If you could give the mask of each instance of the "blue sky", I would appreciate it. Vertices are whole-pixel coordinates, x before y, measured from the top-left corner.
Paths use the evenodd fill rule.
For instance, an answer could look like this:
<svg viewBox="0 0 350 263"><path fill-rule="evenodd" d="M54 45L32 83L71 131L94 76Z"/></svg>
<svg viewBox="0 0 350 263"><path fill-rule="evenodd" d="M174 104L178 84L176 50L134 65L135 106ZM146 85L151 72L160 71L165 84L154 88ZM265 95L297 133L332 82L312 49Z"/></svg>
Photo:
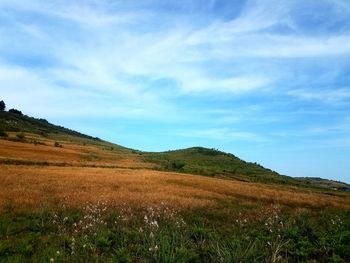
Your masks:
<svg viewBox="0 0 350 263"><path fill-rule="evenodd" d="M52 122L126 146L142 150L159 151L201 145L233 153L242 159L260 163L283 174L294 176L316 176L350 182L350 2L346 0L194 0L170 1L164 0L122 1L92 0L78 1L0 0L0 96L9 108L14 107L29 115L47 119Z"/></svg>

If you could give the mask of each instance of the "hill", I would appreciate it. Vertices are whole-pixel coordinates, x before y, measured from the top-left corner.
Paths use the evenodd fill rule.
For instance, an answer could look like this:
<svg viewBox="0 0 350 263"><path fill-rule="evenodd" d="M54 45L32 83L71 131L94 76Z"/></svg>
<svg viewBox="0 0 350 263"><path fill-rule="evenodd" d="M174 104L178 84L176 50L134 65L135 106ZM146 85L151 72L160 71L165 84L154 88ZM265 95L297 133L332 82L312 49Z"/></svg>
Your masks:
<svg viewBox="0 0 350 263"><path fill-rule="evenodd" d="M247 182L256 182L292 185L296 186L326 188L336 190L347 190L346 185L336 185L330 181L325 179L319 180L303 178L294 178L280 174L270 169L264 167L256 163L247 162L230 153L226 153L218 150L199 147L162 152L145 152L131 149L71 130L64 127L55 125L50 123L44 119L39 119L16 113L4 111L0 113L0 134L6 132L11 136L7 137L2 137L10 141L18 141L22 142L26 141L31 143L45 145L45 143L62 145L63 143L78 144L84 146L79 149L74 149L79 158L75 158L75 166L79 160L81 165L87 166L89 165L100 166L107 165L116 167L120 166L124 166L124 163L132 164L137 164L136 167L146 167L158 170L201 175L224 179L237 180ZM33 156L35 151L38 158L34 159L18 158L13 159L1 157L0 161L9 163L13 162L20 163L67 165L67 162L58 162L59 159L54 150L51 154L45 151L40 155L40 146L32 149ZM21 157L20 148L13 157ZM27 133L26 139L22 138L20 133ZM87 146L95 146L95 150L90 149L87 151ZM6 151L5 145L2 151ZM130 163L126 160L132 160ZM130 168L134 168L131 164Z"/></svg>
<svg viewBox="0 0 350 263"><path fill-rule="evenodd" d="M195 262L350 262L350 237L350 194L344 191L336 191L321 186L312 186L316 180L297 179L284 176L254 163L248 163L231 154L212 149L197 147L181 150L156 153L133 150L33 118L13 112L0 112L0 262Z"/></svg>
<svg viewBox="0 0 350 263"><path fill-rule="evenodd" d="M256 182L289 184L297 184L301 182L290 177L281 175L256 163L251 163L240 159L232 154L223 152L215 149L211 149L200 147L191 147L193 148L157 153L144 153L145 160L151 162L158 164L160 170L169 171L173 171L194 174L202 175L219 178L238 180L247 182L252 181Z"/></svg>
<svg viewBox="0 0 350 263"><path fill-rule="evenodd" d="M343 182L331 180L315 177L299 177L296 179L306 182L306 184L310 184L321 188L331 189L335 190L350 191L350 185Z"/></svg>
<svg viewBox="0 0 350 263"><path fill-rule="evenodd" d="M89 136L63 127L51 124L47 120L43 119L38 119L24 115L23 116L19 110L18 113L8 112L4 111L0 111L0 130L11 132L24 132L33 133L41 135L45 137L49 134L64 134L74 136L81 138L85 138L94 140L99 141L100 139Z"/></svg>

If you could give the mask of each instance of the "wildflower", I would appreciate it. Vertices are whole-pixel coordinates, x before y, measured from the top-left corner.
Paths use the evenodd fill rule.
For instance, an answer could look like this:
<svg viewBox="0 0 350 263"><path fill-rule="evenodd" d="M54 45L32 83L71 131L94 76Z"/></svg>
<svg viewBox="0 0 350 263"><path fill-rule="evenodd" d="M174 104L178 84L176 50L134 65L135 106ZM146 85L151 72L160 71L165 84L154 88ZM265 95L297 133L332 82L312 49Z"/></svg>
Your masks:
<svg viewBox="0 0 350 263"><path fill-rule="evenodd" d="M50 262L54 262L54 258L52 258L51 257Z"/></svg>
<svg viewBox="0 0 350 263"><path fill-rule="evenodd" d="M155 227L158 228L158 223L155 219L155 221L152 221L150 224L150 225Z"/></svg>
<svg viewBox="0 0 350 263"><path fill-rule="evenodd" d="M151 247L150 246L149 251L157 251L158 250L158 246L157 245L155 247Z"/></svg>
<svg viewBox="0 0 350 263"><path fill-rule="evenodd" d="M60 251L55 252L58 254L56 255L60 255Z"/></svg>

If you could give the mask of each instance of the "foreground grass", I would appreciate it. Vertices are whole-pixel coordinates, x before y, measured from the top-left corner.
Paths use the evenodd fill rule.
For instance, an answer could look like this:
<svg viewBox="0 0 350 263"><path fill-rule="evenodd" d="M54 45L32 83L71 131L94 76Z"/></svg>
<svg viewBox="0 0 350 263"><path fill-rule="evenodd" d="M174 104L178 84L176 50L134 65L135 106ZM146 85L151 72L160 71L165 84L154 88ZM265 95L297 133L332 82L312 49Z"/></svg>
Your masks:
<svg viewBox="0 0 350 263"><path fill-rule="evenodd" d="M122 207L113 207L104 202L88 203L78 209L68 208L64 202L57 209L43 210L36 212L16 212L10 203L6 204L0 216L0 262L305 262L309 261L326 262L350 262L350 211L324 210L320 212L308 210L299 211L276 205L266 205L260 208L236 206L232 203L222 203L214 207L187 210L180 212L163 203L157 206L150 206L136 209L126 205Z"/></svg>

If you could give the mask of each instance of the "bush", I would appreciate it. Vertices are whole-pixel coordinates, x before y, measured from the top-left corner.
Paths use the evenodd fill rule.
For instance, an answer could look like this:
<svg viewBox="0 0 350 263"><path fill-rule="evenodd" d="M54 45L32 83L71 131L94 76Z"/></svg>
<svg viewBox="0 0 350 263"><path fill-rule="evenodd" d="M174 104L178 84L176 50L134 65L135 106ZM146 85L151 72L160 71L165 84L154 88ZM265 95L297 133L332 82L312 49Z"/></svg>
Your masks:
<svg viewBox="0 0 350 263"><path fill-rule="evenodd" d="M54 144L55 147L58 147L62 148L62 145L58 142L56 141Z"/></svg>
<svg viewBox="0 0 350 263"><path fill-rule="evenodd" d="M21 132L22 133L17 133L16 136L16 138L20 140L24 140L25 138L25 134Z"/></svg>
<svg viewBox="0 0 350 263"><path fill-rule="evenodd" d="M10 109L9 112L15 114L23 116L23 113L20 111L16 109Z"/></svg>
<svg viewBox="0 0 350 263"><path fill-rule="evenodd" d="M0 131L0 137L8 137L8 135L5 131L1 130Z"/></svg>
<svg viewBox="0 0 350 263"><path fill-rule="evenodd" d="M0 103L0 111L4 111L6 107L6 106L3 100L1 100Z"/></svg>

